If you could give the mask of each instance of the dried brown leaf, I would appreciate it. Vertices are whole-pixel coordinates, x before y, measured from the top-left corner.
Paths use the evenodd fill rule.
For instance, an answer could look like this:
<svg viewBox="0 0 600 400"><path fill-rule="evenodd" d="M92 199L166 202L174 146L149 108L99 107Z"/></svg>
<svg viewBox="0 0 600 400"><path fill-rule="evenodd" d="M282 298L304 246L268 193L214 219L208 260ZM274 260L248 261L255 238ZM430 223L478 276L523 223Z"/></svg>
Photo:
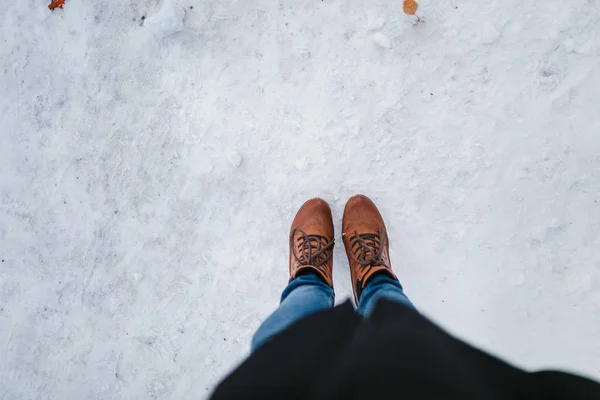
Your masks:
<svg viewBox="0 0 600 400"><path fill-rule="evenodd" d="M413 15L415 14L418 8L418 3L414 0L404 0L403 5L404 11L406 14Z"/></svg>
<svg viewBox="0 0 600 400"><path fill-rule="evenodd" d="M50 5L47 7L51 10L53 10L57 8L61 8L62 9L65 2L65 0L52 0Z"/></svg>

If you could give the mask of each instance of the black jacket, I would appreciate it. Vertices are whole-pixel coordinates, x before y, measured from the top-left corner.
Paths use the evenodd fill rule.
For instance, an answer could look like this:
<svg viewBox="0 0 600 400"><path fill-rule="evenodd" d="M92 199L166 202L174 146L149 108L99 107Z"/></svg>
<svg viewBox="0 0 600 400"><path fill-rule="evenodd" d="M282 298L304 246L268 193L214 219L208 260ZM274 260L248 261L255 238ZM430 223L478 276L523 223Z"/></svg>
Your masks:
<svg viewBox="0 0 600 400"><path fill-rule="evenodd" d="M569 374L548 371L531 373L526 372L472 347L452 337L425 318L402 305L381 300L369 320L357 315L349 302L335 308L317 313L302 319L257 350L219 385L213 395L213 399L230 399L234 398L267 399L315 398L324 399L436 398L485 399L600 399L600 384Z"/></svg>

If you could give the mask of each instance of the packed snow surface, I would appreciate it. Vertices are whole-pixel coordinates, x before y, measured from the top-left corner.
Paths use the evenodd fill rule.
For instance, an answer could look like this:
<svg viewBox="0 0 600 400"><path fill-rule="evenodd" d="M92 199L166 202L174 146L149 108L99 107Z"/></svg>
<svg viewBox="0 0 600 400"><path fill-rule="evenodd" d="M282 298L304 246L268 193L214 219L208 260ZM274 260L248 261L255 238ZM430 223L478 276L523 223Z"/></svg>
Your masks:
<svg viewBox="0 0 600 400"><path fill-rule="evenodd" d="M287 280L288 228L296 210L305 200L319 195L332 205L338 236L344 203L352 194L365 193L378 204L389 228L392 264L413 303L425 314L455 335L527 369L555 368L600 378L600 0L421 1L417 16L404 15L401 0L109 0L98 2L67 0L63 8L50 12L46 0L3 1L0 24L0 399L156 399L202 398L248 354L251 335L276 305ZM352 295L348 269L340 239L335 250L334 278L338 303Z"/></svg>

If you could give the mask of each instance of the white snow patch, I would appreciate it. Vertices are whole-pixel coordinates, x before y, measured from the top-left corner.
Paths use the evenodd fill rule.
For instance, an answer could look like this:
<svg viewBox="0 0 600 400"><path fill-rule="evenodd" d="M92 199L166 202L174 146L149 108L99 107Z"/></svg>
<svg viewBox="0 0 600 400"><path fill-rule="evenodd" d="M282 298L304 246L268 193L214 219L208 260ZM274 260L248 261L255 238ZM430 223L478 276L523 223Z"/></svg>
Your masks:
<svg viewBox="0 0 600 400"><path fill-rule="evenodd" d="M375 30L380 29L385 25L386 21L386 19L382 17L378 17L370 16L367 23L367 29L370 30Z"/></svg>
<svg viewBox="0 0 600 400"><path fill-rule="evenodd" d="M232 152L229 157L230 164L234 167L236 168L240 166L242 162L242 156L237 152Z"/></svg>
<svg viewBox="0 0 600 400"><path fill-rule="evenodd" d="M140 282L143 278L144 276L142 273L136 272L134 274L133 272L133 277L136 282Z"/></svg>
<svg viewBox="0 0 600 400"><path fill-rule="evenodd" d="M493 23L488 21L484 23L484 27L482 35L482 39L483 43L488 44L490 44L496 41L500 35L500 33L496 27Z"/></svg>
<svg viewBox="0 0 600 400"><path fill-rule="evenodd" d="M386 49L390 49L392 46L391 41L388 36L380 32L375 32L372 36L373 41L379 46Z"/></svg>
<svg viewBox="0 0 600 400"><path fill-rule="evenodd" d="M147 17L144 23L144 26L159 38L162 39L181 31L184 29L184 24L183 20L185 16L185 9L174 0L162 0L161 8L154 14Z"/></svg>

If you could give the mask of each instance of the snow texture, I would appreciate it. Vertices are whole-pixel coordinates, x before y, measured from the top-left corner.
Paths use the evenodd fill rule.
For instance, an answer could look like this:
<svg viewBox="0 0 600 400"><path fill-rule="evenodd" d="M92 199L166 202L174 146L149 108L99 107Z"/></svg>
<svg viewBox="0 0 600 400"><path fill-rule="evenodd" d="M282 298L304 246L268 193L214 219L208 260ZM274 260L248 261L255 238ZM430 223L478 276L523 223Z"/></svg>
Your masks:
<svg viewBox="0 0 600 400"><path fill-rule="evenodd" d="M600 0L420 1L419 21L403 14L400 0L224 0L145 0L92 2L67 0L63 10L49 11L44 0L4 1L0 28L0 399L198 398L207 396L217 382L248 354L251 334L274 308L287 281L288 229L296 209L306 200L318 195L331 203L338 233L345 200L355 193L365 193L377 202L388 224L393 265L411 299L421 311L454 334L528 369L555 368L600 377ZM336 245L334 279L339 303L352 294L343 246Z"/></svg>
<svg viewBox="0 0 600 400"><path fill-rule="evenodd" d="M185 9L173 0L163 0L162 5L158 12L145 20L145 24L146 28L153 32L158 38L162 39L173 34L181 31L184 29L184 25L183 21L185 16Z"/></svg>

